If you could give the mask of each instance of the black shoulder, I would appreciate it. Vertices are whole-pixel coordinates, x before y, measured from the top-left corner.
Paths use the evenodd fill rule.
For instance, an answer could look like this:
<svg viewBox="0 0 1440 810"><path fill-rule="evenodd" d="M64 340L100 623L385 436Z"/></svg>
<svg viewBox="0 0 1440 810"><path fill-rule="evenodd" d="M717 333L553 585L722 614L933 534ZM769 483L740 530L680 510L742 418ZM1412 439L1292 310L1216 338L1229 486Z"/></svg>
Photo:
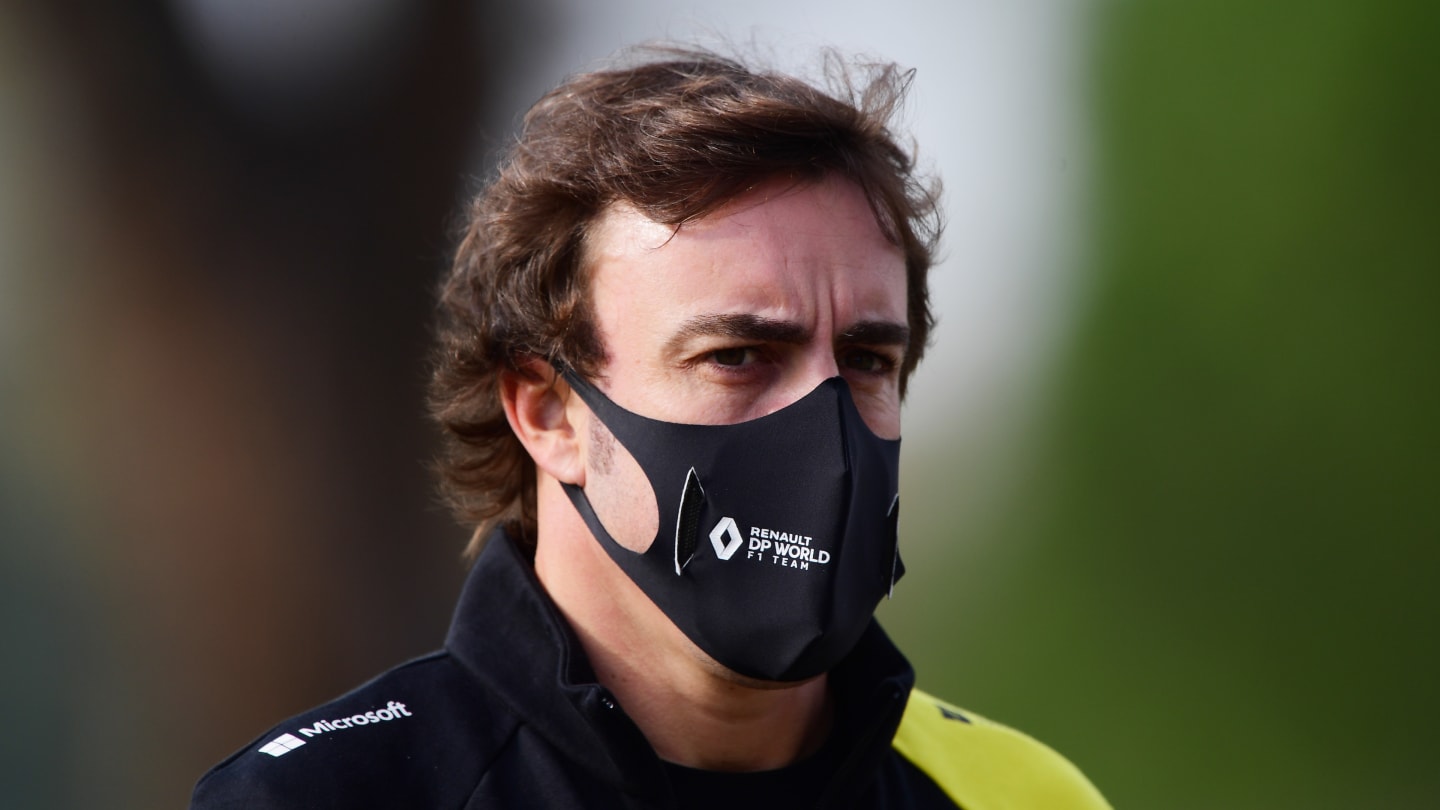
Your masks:
<svg viewBox="0 0 1440 810"><path fill-rule="evenodd" d="M514 732L518 720L500 701L490 698L480 684L446 652L437 652L393 669L333 701L277 725L216 766L198 781L192 797L191 810L278 808L461 807L494 756Z"/></svg>

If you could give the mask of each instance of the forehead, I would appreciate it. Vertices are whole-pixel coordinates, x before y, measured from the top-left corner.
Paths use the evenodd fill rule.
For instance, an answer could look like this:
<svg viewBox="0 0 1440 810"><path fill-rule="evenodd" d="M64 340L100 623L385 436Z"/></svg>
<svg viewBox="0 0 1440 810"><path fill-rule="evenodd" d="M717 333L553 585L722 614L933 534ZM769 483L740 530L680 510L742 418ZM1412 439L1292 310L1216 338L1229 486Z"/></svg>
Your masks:
<svg viewBox="0 0 1440 810"><path fill-rule="evenodd" d="M863 191L855 184L842 178L829 177L811 182L774 181L760 185L700 219L677 226L655 222L629 204L615 204L598 216L587 236L584 259L596 305L616 297L643 305L634 295L643 290L651 296L648 304L682 308L697 306L749 312L771 310L775 316L802 317L817 315L811 309L863 310L865 315L904 319L904 253L885 236Z"/></svg>

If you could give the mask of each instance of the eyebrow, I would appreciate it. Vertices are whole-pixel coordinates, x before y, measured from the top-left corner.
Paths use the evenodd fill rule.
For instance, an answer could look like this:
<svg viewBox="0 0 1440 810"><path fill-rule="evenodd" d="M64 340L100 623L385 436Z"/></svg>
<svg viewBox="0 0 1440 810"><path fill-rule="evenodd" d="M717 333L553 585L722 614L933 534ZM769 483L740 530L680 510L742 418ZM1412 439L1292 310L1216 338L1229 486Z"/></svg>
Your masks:
<svg viewBox="0 0 1440 810"><path fill-rule="evenodd" d="M684 322L666 344L667 352L678 352L687 341L699 337L721 336L750 341L800 345L808 342L812 336L808 328L797 323L769 318L747 313L729 314L707 314L696 316ZM910 331L906 325L887 321L863 321L851 325L835 342L842 344L883 346L888 345L908 346Z"/></svg>
<svg viewBox="0 0 1440 810"><path fill-rule="evenodd" d="M907 325L886 321L862 321L851 326L841 335L837 343L879 346L893 345L908 346L911 332Z"/></svg>
<svg viewBox="0 0 1440 810"><path fill-rule="evenodd" d="M699 337L722 336L750 341L795 344L803 344L811 338L810 330L797 323L769 318L747 313L707 314L696 316L684 322L666 344L666 349L671 352L679 351L687 341Z"/></svg>

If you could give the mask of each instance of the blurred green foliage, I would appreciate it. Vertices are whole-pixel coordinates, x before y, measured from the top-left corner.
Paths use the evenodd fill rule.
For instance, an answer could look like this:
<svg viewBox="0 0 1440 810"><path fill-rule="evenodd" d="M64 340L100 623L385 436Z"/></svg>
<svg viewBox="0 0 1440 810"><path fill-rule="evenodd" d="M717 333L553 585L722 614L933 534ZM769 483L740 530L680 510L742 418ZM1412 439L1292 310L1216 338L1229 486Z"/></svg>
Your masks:
<svg viewBox="0 0 1440 810"><path fill-rule="evenodd" d="M984 523L937 513L911 498L912 537L948 549L951 588L927 569L921 587L945 597L889 610L887 621L913 652L930 687L1044 739L1079 763L1119 808L1419 808L1440 806L1440 744L1430 725L1439 716L1436 574L1440 572L1440 373L1440 156L1440 4L1330 1L1309 3L1119 2L1101 5L1095 19L1091 107L1096 150L1088 227L1090 242L1076 320L1025 441L1005 448L1016 482ZM944 480L947 459L931 457L928 475Z"/></svg>

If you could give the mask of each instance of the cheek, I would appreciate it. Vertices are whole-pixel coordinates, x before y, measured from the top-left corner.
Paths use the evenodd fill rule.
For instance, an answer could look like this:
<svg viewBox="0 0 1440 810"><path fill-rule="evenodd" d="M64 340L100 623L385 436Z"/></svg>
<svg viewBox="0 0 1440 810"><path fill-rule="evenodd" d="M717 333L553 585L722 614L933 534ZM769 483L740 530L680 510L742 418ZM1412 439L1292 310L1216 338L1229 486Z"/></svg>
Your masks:
<svg viewBox="0 0 1440 810"><path fill-rule="evenodd" d="M857 395L855 399L857 408L870 431L883 439L899 439L901 434L901 408L898 394L886 395Z"/></svg>
<svg viewBox="0 0 1440 810"><path fill-rule="evenodd" d="M585 492L605 528L616 542L630 551L643 552L648 549L655 537L659 526L658 508L653 490L643 471L633 457L598 420L592 419L588 433Z"/></svg>
<svg viewBox="0 0 1440 810"><path fill-rule="evenodd" d="M591 475L598 474L610 474L614 472L615 462L615 449L618 443L610 432L601 425L598 420L592 419L589 425L589 448L587 466Z"/></svg>

